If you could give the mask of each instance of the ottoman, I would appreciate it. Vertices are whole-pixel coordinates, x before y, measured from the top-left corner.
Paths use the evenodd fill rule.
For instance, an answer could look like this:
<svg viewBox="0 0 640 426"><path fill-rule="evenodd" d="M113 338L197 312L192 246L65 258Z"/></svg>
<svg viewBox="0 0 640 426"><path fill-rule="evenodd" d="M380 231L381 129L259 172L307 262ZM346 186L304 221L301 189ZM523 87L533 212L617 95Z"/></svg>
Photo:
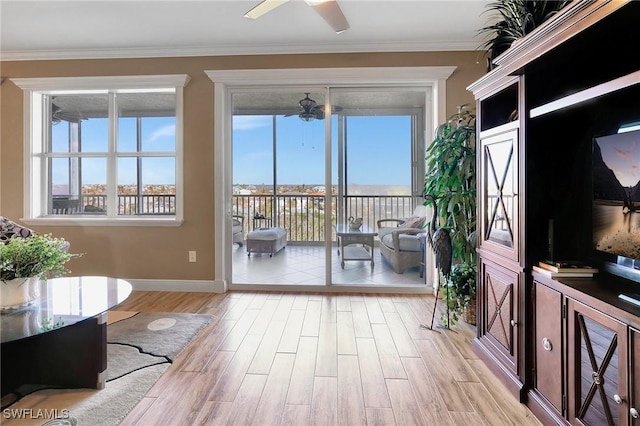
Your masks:
<svg viewBox="0 0 640 426"><path fill-rule="evenodd" d="M249 257L253 253L268 253L272 257L274 253L275 253L286 246L286 229L277 227L273 227L269 228L260 228L248 233L246 237L246 248Z"/></svg>

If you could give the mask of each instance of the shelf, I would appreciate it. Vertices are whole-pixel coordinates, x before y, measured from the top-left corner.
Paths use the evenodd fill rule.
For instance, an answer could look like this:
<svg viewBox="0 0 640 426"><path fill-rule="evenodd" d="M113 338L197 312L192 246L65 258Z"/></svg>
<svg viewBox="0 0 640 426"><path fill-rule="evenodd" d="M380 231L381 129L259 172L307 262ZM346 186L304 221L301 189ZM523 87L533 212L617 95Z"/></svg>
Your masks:
<svg viewBox="0 0 640 426"><path fill-rule="evenodd" d="M630 74L595 86L564 97L532 109L530 112L530 118L534 118L566 108L619 90L633 86L640 83L640 70Z"/></svg>

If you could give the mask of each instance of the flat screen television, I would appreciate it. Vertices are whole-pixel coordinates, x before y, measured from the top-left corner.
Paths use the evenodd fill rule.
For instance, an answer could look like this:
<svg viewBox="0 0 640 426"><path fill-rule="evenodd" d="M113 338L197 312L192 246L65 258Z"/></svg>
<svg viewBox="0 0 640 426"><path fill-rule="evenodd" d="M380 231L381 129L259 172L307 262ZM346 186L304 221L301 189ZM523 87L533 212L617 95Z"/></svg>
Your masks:
<svg viewBox="0 0 640 426"><path fill-rule="evenodd" d="M593 138L592 174L593 190L592 215L593 246L599 258L604 259L605 270L613 274L635 281L640 282L640 126L620 128L619 133ZM628 130L635 128L639 130Z"/></svg>

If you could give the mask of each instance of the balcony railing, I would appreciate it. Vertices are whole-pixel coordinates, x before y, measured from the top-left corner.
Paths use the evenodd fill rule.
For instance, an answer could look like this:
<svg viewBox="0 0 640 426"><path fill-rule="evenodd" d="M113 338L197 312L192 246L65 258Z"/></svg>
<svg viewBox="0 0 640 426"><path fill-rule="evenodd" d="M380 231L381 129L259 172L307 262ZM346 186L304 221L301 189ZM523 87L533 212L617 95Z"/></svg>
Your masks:
<svg viewBox="0 0 640 426"><path fill-rule="evenodd" d="M325 195L288 194L284 195L241 195L235 194L232 198L232 214L243 215L246 233L256 227L265 226L265 221L253 221L254 216L260 213L271 220L271 226L279 226L287 229L287 238L288 242L323 243L325 238ZM332 196L331 224L347 222L350 216L363 218L363 224L377 230L377 221L381 219L410 217L415 207L416 198L408 195L356 195L342 197ZM156 194L154 195L118 195L118 212L122 215L134 215L139 214L152 215L175 214L175 194ZM82 207L75 212L98 214L106 211L106 194L82 195ZM338 210L341 201L344 215L338 218ZM332 234L332 240L336 238Z"/></svg>
<svg viewBox="0 0 640 426"><path fill-rule="evenodd" d="M245 225L245 233L265 224L264 221L255 221L255 227L253 218L257 214L263 214L266 218L271 219L271 225L286 228L288 242L324 242L325 236L325 195L303 195L297 194L275 195L242 195L234 194L232 200L232 214L243 215ZM342 197L332 196L331 223L347 222L350 216L363 218L363 223L373 229L377 229L377 221L381 219L410 217L415 207L415 197L409 196L359 195ZM344 216L338 218L339 197L343 203Z"/></svg>
<svg viewBox="0 0 640 426"><path fill-rule="evenodd" d="M118 201L117 210L119 215L160 215L175 214L176 204L176 198L174 194L144 194L140 195L118 195ZM82 194L82 201L69 196L54 196L52 204L54 214L75 214L79 213L88 214L102 214L106 213L107 207L106 202L107 196L103 194L92 194L88 195ZM63 205L65 208L58 208Z"/></svg>

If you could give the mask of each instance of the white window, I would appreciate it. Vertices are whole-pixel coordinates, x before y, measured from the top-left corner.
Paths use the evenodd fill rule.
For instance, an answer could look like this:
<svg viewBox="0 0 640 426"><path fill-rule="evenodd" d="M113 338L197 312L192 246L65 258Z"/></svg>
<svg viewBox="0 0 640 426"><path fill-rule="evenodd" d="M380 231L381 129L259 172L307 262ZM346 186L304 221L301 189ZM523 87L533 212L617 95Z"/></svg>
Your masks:
<svg viewBox="0 0 640 426"><path fill-rule="evenodd" d="M182 91L188 80L186 75L162 76L100 77L25 79L12 79L25 93L25 221L82 224L178 225L182 219Z"/></svg>

